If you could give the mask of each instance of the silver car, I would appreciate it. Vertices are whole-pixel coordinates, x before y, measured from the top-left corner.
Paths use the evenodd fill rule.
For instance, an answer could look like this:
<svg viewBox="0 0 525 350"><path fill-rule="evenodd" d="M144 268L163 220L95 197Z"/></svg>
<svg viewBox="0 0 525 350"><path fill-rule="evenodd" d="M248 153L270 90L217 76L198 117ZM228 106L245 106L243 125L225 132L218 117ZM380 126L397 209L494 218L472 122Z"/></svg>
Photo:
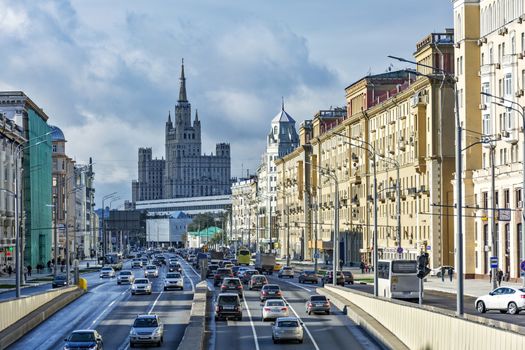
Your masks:
<svg viewBox="0 0 525 350"><path fill-rule="evenodd" d="M175 288L182 290L184 289L183 277L180 273L176 272L168 272L164 280L164 291L166 291L170 289Z"/></svg>
<svg viewBox="0 0 525 350"><path fill-rule="evenodd" d="M100 271L100 278L111 278L115 277L115 272L113 268L111 267L103 267Z"/></svg>
<svg viewBox="0 0 525 350"><path fill-rule="evenodd" d="M303 324L298 318L294 317L283 317L277 318L272 327L272 339L274 344L283 341L291 341L295 340L299 343L303 343Z"/></svg>
<svg viewBox="0 0 525 350"><path fill-rule="evenodd" d="M269 319L275 319L281 317L289 317L289 311L287 303L283 300L279 299L271 299L266 301L262 311L262 321L264 322Z"/></svg>
<svg viewBox="0 0 525 350"><path fill-rule="evenodd" d="M150 281L146 278L137 278L132 285L131 290L132 295L139 294L151 294L152 292L152 285Z"/></svg>
<svg viewBox="0 0 525 350"><path fill-rule="evenodd" d="M160 347L163 342L163 334L164 328L163 324L158 316L154 314L150 315L138 315L134 322L130 332L130 348L135 347L136 344L148 344L153 343Z"/></svg>
<svg viewBox="0 0 525 350"><path fill-rule="evenodd" d="M159 273L157 266L153 265L147 265L144 271L144 276L147 277L158 277Z"/></svg>
<svg viewBox="0 0 525 350"><path fill-rule="evenodd" d="M129 270L123 270L122 272L121 270L117 276L117 283L118 285L123 284L131 284L134 282L135 278L133 273Z"/></svg>
<svg viewBox="0 0 525 350"><path fill-rule="evenodd" d="M285 266L281 268L278 273L278 278L294 278L294 271L293 267L289 266Z"/></svg>

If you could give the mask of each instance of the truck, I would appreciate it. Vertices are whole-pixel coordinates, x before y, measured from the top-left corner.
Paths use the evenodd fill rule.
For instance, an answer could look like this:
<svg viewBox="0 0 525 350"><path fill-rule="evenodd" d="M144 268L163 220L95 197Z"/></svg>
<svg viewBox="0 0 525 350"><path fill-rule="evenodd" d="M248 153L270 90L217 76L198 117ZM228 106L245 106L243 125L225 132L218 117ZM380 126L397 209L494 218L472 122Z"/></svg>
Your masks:
<svg viewBox="0 0 525 350"><path fill-rule="evenodd" d="M256 256L255 265L255 269L259 271L259 273L263 274L266 273L271 275L273 272L275 265L276 259L274 254L268 253L257 253Z"/></svg>
<svg viewBox="0 0 525 350"><path fill-rule="evenodd" d="M224 258L224 253L221 251L210 251L210 260L223 260Z"/></svg>

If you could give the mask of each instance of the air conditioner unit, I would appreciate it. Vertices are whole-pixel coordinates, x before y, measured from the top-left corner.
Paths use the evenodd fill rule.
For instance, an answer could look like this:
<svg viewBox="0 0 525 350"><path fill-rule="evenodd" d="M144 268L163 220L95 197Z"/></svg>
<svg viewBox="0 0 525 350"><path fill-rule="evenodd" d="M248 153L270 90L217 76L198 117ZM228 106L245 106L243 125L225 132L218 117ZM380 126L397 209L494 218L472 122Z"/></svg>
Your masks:
<svg viewBox="0 0 525 350"><path fill-rule="evenodd" d="M524 59L525 55L525 52L520 52L522 53L518 53L518 59Z"/></svg>
<svg viewBox="0 0 525 350"><path fill-rule="evenodd" d="M485 43L487 43L487 38L485 37L483 37L477 40L477 44L478 46L482 46Z"/></svg>
<svg viewBox="0 0 525 350"><path fill-rule="evenodd" d="M515 96L518 97L522 97L524 94L524 89L520 89L516 91Z"/></svg>
<svg viewBox="0 0 525 350"><path fill-rule="evenodd" d="M416 187L410 187L412 188L408 188L407 193L408 191L408 194L415 197L417 195L417 191Z"/></svg>
<svg viewBox="0 0 525 350"><path fill-rule="evenodd" d="M495 65L494 63L495 69L499 69L497 70L501 69L501 64L500 63L496 63Z"/></svg>
<svg viewBox="0 0 525 350"><path fill-rule="evenodd" d="M460 48L460 43L458 42L454 44L454 47L458 49Z"/></svg>
<svg viewBox="0 0 525 350"><path fill-rule="evenodd" d="M390 154L394 155L395 153L395 149L393 148L389 148L389 150L388 150Z"/></svg>
<svg viewBox="0 0 525 350"><path fill-rule="evenodd" d="M519 16L517 19L517 21L520 25L523 21L523 16Z"/></svg>
<svg viewBox="0 0 525 350"><path fill-rule="evenodd" d="M479 104L479 109L482 110L486 110L487 109L487 105L485 104Z"/></svg>
<svg viewBox="0 0 525 350"><path fill-rule="evenodd" d="M517 206L518 209L523 209L523 201L518 201Z"/></svg>
<svg viewBox="0 0 525 350"><path fill-rule="evenodd" d="M482 75L481 71L477 71L478 78L479 77L483 76Z"/></svg>
<svg viewBox="0 0 525 350"><path fill-rule="evenodd" d="M405 151L406 149L405 144L400 144L399 147L400 152L401 151Z"/></svg>
<svg viewBox="0 0 525 350"><path fill-rule="evenodd" d="M420 188L419 192L421 193L425 193L426 191L426 187L425 185L421 185Z"/></svg>
<svg viewBox="0 0 525 350"><path fill-rule="evenodd" d="M503 27L498 30L498 34L503 36L504 35L508 33L508 29L505 27Z"/></svg>
<svg viewBox="0 0 525 350"><path fill-rule="evenodd" d="M510 137L510 133L508 131L504 130L501 132L502 137L506 138Z"/></svg>

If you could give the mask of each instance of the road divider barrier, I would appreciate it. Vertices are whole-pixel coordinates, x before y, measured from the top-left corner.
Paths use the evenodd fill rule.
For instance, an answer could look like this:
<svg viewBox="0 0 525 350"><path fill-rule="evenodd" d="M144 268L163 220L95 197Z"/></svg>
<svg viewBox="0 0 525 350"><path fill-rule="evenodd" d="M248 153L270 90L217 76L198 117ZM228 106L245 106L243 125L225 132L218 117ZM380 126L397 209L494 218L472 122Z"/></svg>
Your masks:
<svg viewBox="0 0 525 350"><path fill-rule="evenodd" d="M206 313L208 309L209 299L211 296L211 292L209 292L207 282L205 281L200 281L195 287L195 288L189 322L186 328L182 339L177 349L180 350L197 350L204 349L206 346L208 336L208 332L206 330Z"/></svg>
<svg viewBox="0 0 525 350"><path fill-rule="evenodd" d="M429 306L419 306L404 301L381 298L377 298L367 293L338 286L326 285L322 288L318 288L318 292L331 298L332 303L341 309L346 310L347 315L371 335L388 348L393 349L465 349L488 350L498 349L515 350L521 350L525 341L525 327L472 315L466 314L462 317L458 317L451 311Z"/></svg>
<svg viewBox="0 0 525 350"><path fill-rule="evenodd" d="M82 295L85 291L75 286L70 286L48 291L41 293L22 297L17 299L15 298L0 302L0 313L3 317L0 317L0 350L4 349L17 340L58 311Z"/></svg>

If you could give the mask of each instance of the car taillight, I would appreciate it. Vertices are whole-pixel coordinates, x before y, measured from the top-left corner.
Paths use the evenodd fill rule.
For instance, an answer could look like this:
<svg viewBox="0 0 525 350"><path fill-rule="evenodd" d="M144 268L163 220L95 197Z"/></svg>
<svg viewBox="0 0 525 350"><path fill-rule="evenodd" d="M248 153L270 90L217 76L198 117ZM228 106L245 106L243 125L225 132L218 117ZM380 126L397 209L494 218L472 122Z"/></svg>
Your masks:
<svg viewBox="0 0 525 350"><path fill-rule="evenodd" d="M224 289L228 288L224 285L220 287L222 288L220 289Z"/></svg>
<svg viewBox="0 0 525 350"><path fill-rule="evenodd" d="M263 295L267 295L269 293L267 291L263 291L262 293Z"/></svg>
<svg viewBox="0 0 525 350"><path fill-rule="evenodd" d="M238 289L242 289L243 288L242 285L238 285L237 288Z"/></svg>
<svg viewBox="0 0 525 350"><path fill-rule="evenodd" d="M324 304L325 307L329 307L331 305L328 303L329 302L325 303Z"/></svg>
<svg viewBox="0 0 525 350"><path fill-rule="evenodd" d="M282 306L281 311L287 311L287 307L283 307Z"/></svg>
<svg viewBox="0 0 525 350"><path fill-rule="evenodd" d="M266 307L265 306L264 311L271 311L271 308Z"/></svg>
<svg viewBox="0 0 525 350"><path fill-rule="evenodd" d="M277 290L276 295L281 295L281 293L282 292L278 291Z"/></svg>
<svg viewBox="0 0 525 350"><path fill-rule="evenodd" d="M215 278L220 278L220 275L219 274L215 274L214 277Z"/></svg>
<svg viewBox="0 0 525 350"><path fill-rule="evenodd" d="M216 311L220 311L221 310L221 306L216 306Z"/></svg>
<svg viewBox="0 0 525 350"><path fill-rule="evenodd" d="M519 296L523 299L525 299L525 294L521 294L523 295Z"/></svg>

